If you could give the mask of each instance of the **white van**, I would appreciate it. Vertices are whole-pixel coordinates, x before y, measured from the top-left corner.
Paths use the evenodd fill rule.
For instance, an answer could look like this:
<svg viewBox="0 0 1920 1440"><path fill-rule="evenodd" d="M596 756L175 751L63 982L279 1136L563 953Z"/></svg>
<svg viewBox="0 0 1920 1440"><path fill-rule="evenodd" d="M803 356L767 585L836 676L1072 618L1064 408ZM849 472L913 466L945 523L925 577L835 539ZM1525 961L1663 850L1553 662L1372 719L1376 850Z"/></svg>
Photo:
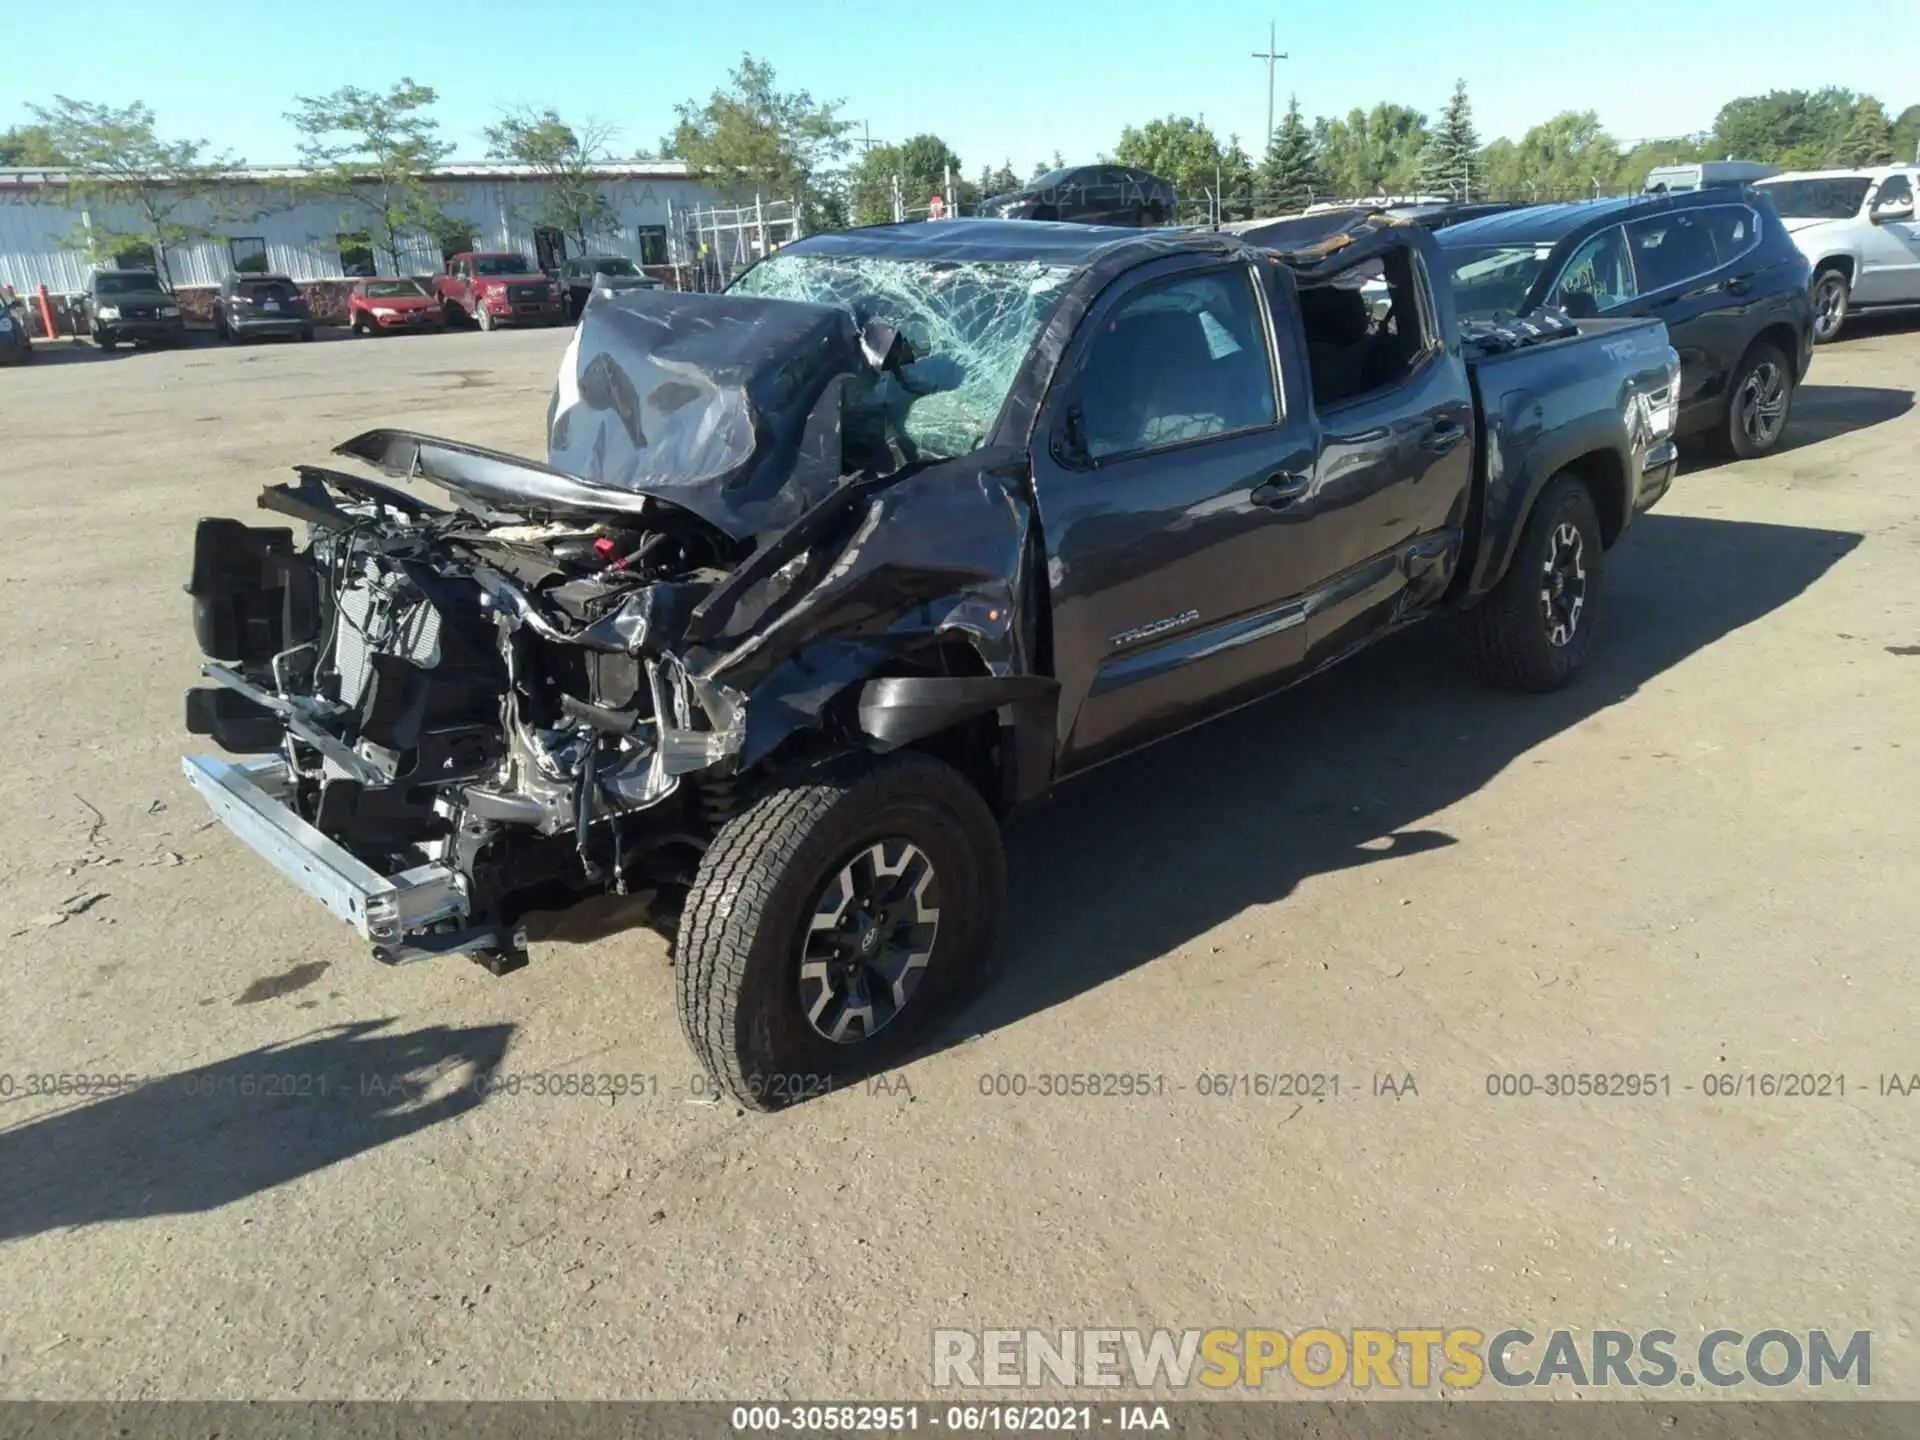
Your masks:
<svg viewBox="0 0 1920 1440"><path fill-rule="evenodd" d="M1779 167L1766 163L1727 160L1662 166L1650 170L1644 188L1647 193L1687 193L1711 187L1751 184L1778 175Z"/></svg>

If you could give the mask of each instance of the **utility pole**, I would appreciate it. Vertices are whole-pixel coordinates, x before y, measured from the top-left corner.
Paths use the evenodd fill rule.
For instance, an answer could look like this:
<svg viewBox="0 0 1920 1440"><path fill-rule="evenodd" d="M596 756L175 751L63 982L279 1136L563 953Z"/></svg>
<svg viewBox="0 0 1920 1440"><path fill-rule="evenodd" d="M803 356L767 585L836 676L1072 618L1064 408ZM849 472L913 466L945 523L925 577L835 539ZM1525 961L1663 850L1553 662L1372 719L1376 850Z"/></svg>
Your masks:
<svg viewBox="0 0 1920 1440"><path fill-rule="evenodd" d="M887 142L873 140L870 131L870 122L862 120L861 124L863 132L862 136L851 142L862 147L863 153L868 152L877 144L883 145Z"/></svg>
<svg viewBox="0 0 1920 1440"><path fill-rule="evenodd" d="M1268 72L1268 95L1266 145L1262 152L1262 160L1272 144L1274 120L1275 65L1277 61L1289 58L1287 54L1276 50L1276 26L1270 21L1269 44L1265 52L1254 52L1253 57L1266 63Z"/></svg>

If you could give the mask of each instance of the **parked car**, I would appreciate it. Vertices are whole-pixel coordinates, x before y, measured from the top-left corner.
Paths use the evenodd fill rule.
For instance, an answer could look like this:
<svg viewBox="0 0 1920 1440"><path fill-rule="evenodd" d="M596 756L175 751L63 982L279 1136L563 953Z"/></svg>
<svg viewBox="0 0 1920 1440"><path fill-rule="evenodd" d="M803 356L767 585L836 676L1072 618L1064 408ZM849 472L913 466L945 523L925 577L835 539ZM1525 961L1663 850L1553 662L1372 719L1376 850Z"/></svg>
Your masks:
<svg viewBox="0 0 1920 1440"><path fill-rule="evenodd" d="M616 292L633 289L660 288L660 281L648 276L628 257L605 255L573 258L566 261L562 269L562 284L566 292L568 319L578 319L595 287Z"/></svg>
<svg viewBox="0 0 1920 1440"><path fill-rule="evenodd" d="M1737 161L1711 161L1661 166L1651 169L1644 184L1645 192L1651 194L1683 194L1716 187L1738 187L1753 184L1779 174L1779 167L1770 163Z"/></svg>
<svg viewBox="0 0 1920 1440"><path fill-rule="evenodd" d="M1120 235L1087 227L972 220L810 235L748 270L721 296L637 290L595 299L562 363L545 464L404 431L372 430L338 452L456 496L456 511L342 471L311 467L258 502L311 528L299 549L287 530L202 519L189 584L209 688L189 695L189 727L252 759L187 758L186 776L238 836L397 962L467 951L499 974L525 963L522 914L609 889L682 894L674 960L683 1028L718 1089L757 1109L804 1098L897 1058L988 965L1004 913L1004 867L994 816L1065 778L1307 676L1427 614L1457 612L1485 678L1527 692L1564 686L1589 658L1605 594L1606 553L1671 483L1677 359L1658 320L1527 323L1460 334L1427 231L1376 222L1346 228L1343 243L1283 257L1215 234ZM1394 293L1388 322L1371 324L1353 281L1379 269Z"/></svg>
<svg viewBox="0 0 1920 1440"><path fill-rule="evenodd" d="M215 327L220 339L237 342L275 335L310 341L314 338L314 322L306 299L288 276L230 273L221 284L214 303Z"/></svg>
<svg viewBox="0 0 1920 1440"><path fill-rule="evenodd" d="M1449 227L1437 232L1460 311L1468 317L1524 316L1554 306L1578 317L1656 316L1664 321L1683 360L1680 434L1708 433L1720 447L1740 459L1763 455L1778 446L1812 355L1813 308L1807 292L1808 267L1768 198L1758 191L1712 188L1689 194L1530 207Z"/></svg>
<svg viewBox="0 0 1920 1440"><path fill-rule="evenodd" d="M16 364L30 362L34 357L30 326L24 303L15 297L0 297L0 364Z"/></svg>
<svg viewBox="0 0 1920 1440"><path fill-rule="evenodd" d="M433 290L442 303L447 321L470 319L483 331L507 324L547 325L565 322L565 309L557 283L521 254L509 252L467 252L448 258L444 273L435 278Z"/></svg>
<svg viewBox="0 0 1920 1440"><path fill-rule="evenodd" d="M1109 164L1061 168L1041 177L1018 190L983 201L980 214L992 218L1064 221L1104 225L1157 226L1167 223L1176 210L1177 196L1173 185L1137 168Z"/></svg>
<svg viewBox="0 0 1920 1440"><path fill-rule="evenodd" d="M92 341L101 350L112 350L121 340L176 345L184 341L185 327L178 301L154 270L103 269L92 272L84 302Z"/></svg>
<svg viewBox="0 0 1920 1440"><path fill-rule="evenodd" d="M348 295L348 324L354 335L365 335L396 332L444 331L447 310L429 285L418 279L402 277L374 277L358 281Z"/></svg>
<svg viewBox="0 0 1920 1440"><path fill-rule="evenodd" d="M1916 220L1915 193L1920 184L1920 165L1902 165L1853 170L1789 173L1755 187L1771 199L1794 243L1810 264L1816 344L1835 340L1853 311L1920 305L1920 220Z"/></svg>

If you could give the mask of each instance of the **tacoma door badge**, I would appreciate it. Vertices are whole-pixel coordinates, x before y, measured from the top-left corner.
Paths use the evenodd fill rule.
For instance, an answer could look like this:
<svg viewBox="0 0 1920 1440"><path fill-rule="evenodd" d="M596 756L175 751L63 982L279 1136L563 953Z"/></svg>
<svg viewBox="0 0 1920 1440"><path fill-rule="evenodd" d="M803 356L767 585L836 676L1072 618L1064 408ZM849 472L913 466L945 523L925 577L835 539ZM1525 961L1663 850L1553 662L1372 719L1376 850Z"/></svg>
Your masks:
<svg viewBox="0 0 1920 1440"><path fill-rule="evenodd" d="M1117 649L1136 644L1181 629L1198 622L1201 617L1198 609L1190 609L1182 613L1161 619L1118 633L1112 637L1112 646Z"/></svg>

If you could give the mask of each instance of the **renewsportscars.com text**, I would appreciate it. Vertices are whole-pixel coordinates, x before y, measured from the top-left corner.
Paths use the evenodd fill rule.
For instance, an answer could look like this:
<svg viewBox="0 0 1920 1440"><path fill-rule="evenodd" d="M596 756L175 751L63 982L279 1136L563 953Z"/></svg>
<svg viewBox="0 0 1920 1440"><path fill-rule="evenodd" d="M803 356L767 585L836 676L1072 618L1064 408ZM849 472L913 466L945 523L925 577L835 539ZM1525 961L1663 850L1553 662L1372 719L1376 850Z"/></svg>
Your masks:
<svg viewBox="0 0 1920 1440"><path fill-rule="evenodd" d="M935 1330L932 1375L935 1388L1129 1387L1144 1390L1197 1386L1212 1390L1302 1387L1320 1392L1340 1385L1356 1391L1544 1387L1561 1381L1576 1387L1688 1388L1871 1386L1871 1331L1714 1329L1689 1342L1669 1330L1556 1330L1398 1327L1350 1329L1072 1330Z"/></svg>

